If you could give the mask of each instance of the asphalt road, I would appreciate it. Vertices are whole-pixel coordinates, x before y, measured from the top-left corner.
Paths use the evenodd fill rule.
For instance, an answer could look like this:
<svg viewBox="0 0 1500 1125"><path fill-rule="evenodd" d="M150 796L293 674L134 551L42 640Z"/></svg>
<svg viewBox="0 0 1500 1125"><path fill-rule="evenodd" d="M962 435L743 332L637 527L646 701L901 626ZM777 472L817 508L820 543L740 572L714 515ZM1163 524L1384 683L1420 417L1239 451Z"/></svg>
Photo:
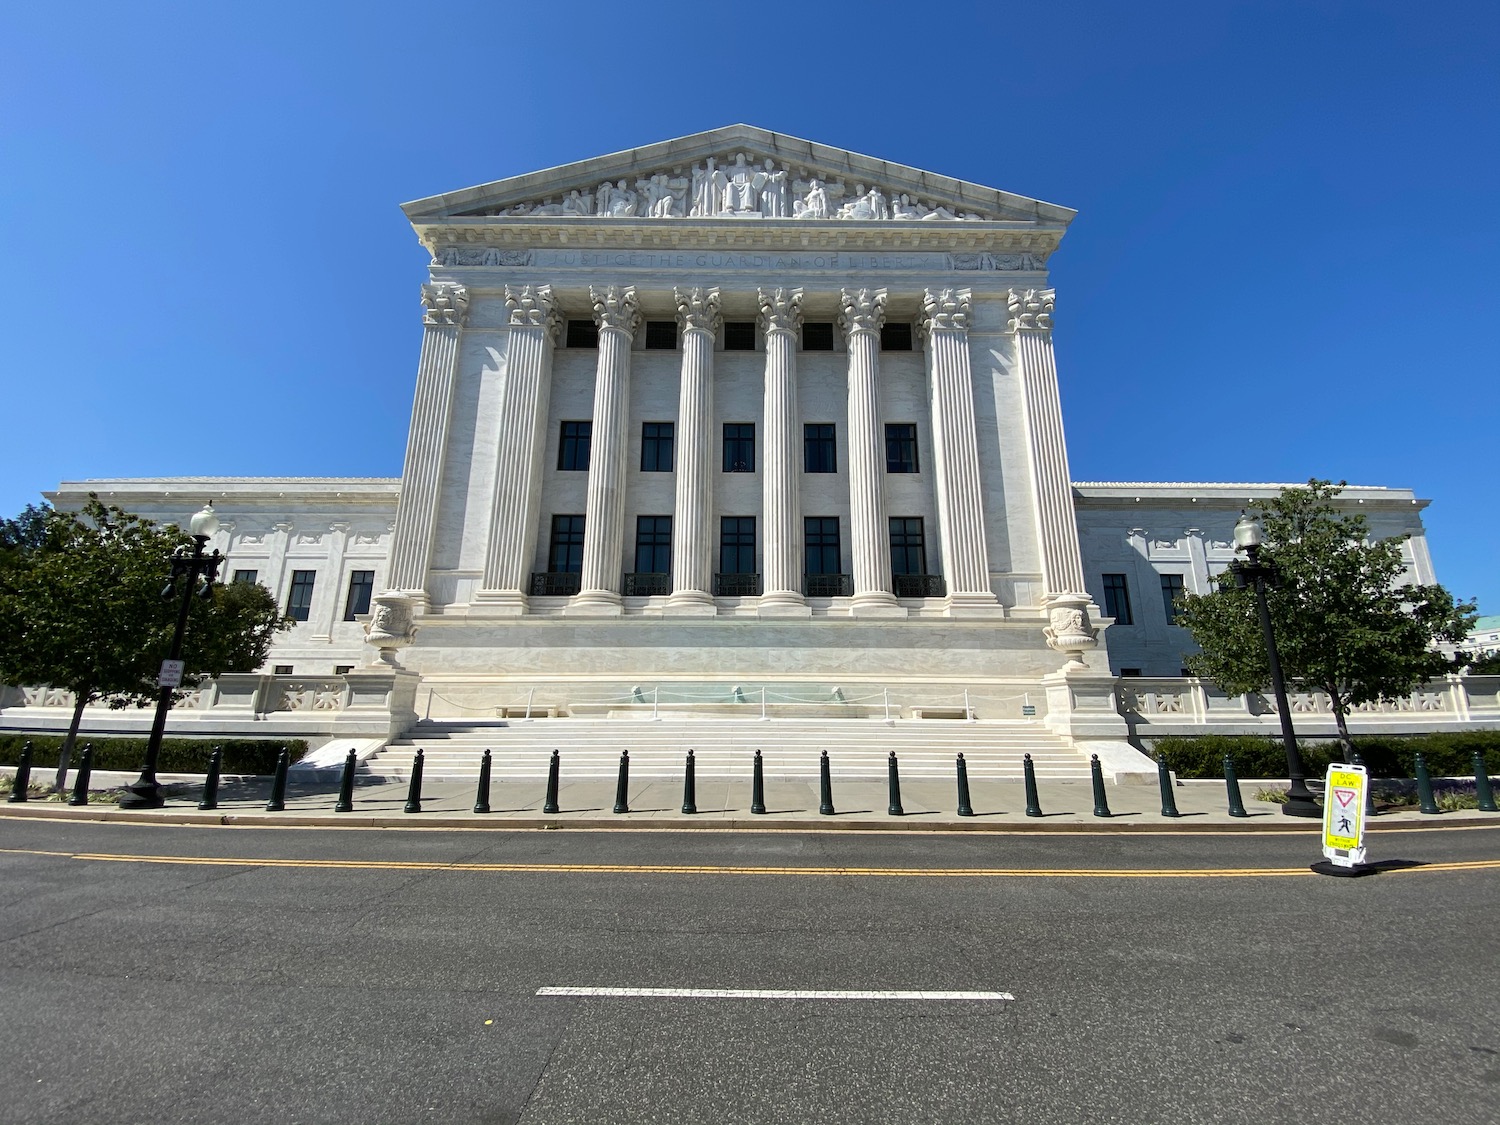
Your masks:
<svg viewBox="0 0 1500 1125"><path fill-rule="evenodd" d="M1491 1123L1500 1118L1500 1013L1496 993L1500 830L1371 832L1372 859L1430 864L1352 880L1296 874L1317 856L1315 835L1026 836L213 829L0 820L0 1122L1156 1122ZM724 989L986 991L1015 999L794 999L537 996L552 986Z"/></svg>

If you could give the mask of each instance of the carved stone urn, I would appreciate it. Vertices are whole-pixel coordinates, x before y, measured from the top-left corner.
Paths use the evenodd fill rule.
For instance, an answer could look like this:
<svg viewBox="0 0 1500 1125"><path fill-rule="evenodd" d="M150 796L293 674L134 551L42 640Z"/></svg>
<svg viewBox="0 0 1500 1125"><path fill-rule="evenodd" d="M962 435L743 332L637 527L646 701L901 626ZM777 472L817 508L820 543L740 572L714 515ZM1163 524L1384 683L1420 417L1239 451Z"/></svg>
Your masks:
<svg viewBox="0 0 1500 1125"><path fill-rule="evenodd" d="M365 641L378 649L378 654L371 663L400 667L398 656L399 650L412 644L417 630L413 623L413 603L407 595L393 590L374 596L372 617L365 625Z"/></svg>
<svg viewBox="0 0 1500 1125"><path fill-rule="evenodd" d="M1084 651L1096 647L1098 642L1098 630L1091 624L1088 611L1092 601L1087 594L1061 593L1047 596L1046 603L1049 623L1043 630L1048 646L1069 658L1065 669L1084 666Z"/></svg>

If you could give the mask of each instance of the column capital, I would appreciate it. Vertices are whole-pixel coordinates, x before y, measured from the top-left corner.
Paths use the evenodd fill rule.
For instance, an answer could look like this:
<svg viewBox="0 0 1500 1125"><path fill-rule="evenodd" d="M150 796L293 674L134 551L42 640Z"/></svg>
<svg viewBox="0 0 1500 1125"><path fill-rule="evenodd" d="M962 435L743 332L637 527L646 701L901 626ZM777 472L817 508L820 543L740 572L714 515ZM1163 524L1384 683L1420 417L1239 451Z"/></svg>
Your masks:
<svg viewBox="0 0 1500 1125"><path fill-rule="evenodd" d="M716 336L722 321L720 301L720 291L718 287L685 289L674 289L674 296L677 309L677 320L684 333L692 331L702 331Z"/></svg>
<svg viewBox="0 0 1500 1125"><path fill-rule="evenodd" d="M1052 315L1055 303L1055 289L1009 290L1007 295L1009 318L1007 325L1007 332L1033 331L1050 332L1053 327Z"/></svg>
<svg viewBox="0 0 1500 1125"><path fill-rule="evenodd" d="M802 310L803 290L799 288L777 288L773 290L758 289L759 319L762 330L768 335L774 332L796 333L802 324Z"/></svg>
<svg viewBox="0 0 1500 1125"><path fill-rule="evenodd" d="M922 310L919 321L922 332L929 335L935 331L949 331L968 332L972 293L968 288L956 289L924 290Z"/></svg>
<svg viewBox="0 0 1500 1125"><path fill-rule="evenodd" d="M556 338L560 325L560 318L552 289L549 285L527 286L505 286L504 297L508 312L508 323L510 327L544 327L552 337Z"/></svg>
<svg viewBox="0 0 1500 1125"><path fill-rule="evenodd" d="M423 308L423 321L424 325L461 327L466 319L469 302L468 290L462 286L447 284L422 284L420 297Z"/></svg>
<svg viewBox="0 0 1500 1125"><path fill-rule="evenodd" d="M601 331L611 329L621 331L632 338L642 322L635 286L608 286L601 290L591 286L589 291L595 321Z"/></svg>
<svg viewBox="0 0 1500 1125"><path fill-rule="evenodd" d="M884 323L887 292L884 288L877 289L841 290L839 322L847 335L852 336L861 333L878 333Z"/></svg>

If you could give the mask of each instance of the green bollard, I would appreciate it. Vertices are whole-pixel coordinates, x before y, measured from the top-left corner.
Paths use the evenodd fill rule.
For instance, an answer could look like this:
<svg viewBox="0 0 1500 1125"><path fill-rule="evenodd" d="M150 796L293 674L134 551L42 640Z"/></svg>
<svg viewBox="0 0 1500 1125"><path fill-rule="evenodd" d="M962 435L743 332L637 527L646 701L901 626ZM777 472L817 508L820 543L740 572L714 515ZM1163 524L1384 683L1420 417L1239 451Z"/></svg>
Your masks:
<svg viewBox="0 0 1500 1125"><path fill-rule="evenodd" d="M1364 807L1364 814L1367 819L1374 816L1378 815L1373 796L1373 779L1367 772L1366 793ZM1351 764L1362 767L1366 766L1360 754L1356 752L1352 756Z"/></svg>
<svg viewBox="0 0 1500 1125"><path fill-rule="evenodd" d="M957 774L957 793L958 797L957 816L975 816L971 804L966 763L963 752L958 752L956 764Z"/></svg>
<svg viewBox="0 0 1500 1125"><path fill-rule="evenodd" d="M407 800L404 806L404 813L414 814L422 812L421 800L422 784L424 768L424 751L419 746L414 756Z"/></svg>
<svg viewBox="0 0 1500 1125"><path fill-rule="evenodd" d="M767 813L764 796L764 787L763 764L761 752L758 748L754 755L752 784L751 813L755 815L762 815Z"/></svg>
<svg viewBox="0 0 1500 1125"><path fill-rule="evenodd" d="M7 799L7 803L25 803L28 799L29 778L32 756L32 743L28 740L23 745L13 780L11 793Z"/></svg>
<svg viewBox="0 0 1500 1125"><path fill-rule="evenodd" d="M549 764L547 784L543 810L544 814L558 814L560 810L558 799L560 764L560 751L554 748Z"/></svg>
<svg viewBox="0 0 1500 1125"><path fill-rule="evenodd" d="M273 812L285 811L285 794L289 764L289 757L288 750L284 747L279 753L273 776L273 784L270 798L266 806L266 811Z"/></svg>
<svg viewBox="0 0 1500 1125"><path fill-rule="evenodd" d="M353 812L353 795L355 775L357 767L357 755L355 749L351 748L347 753L342 769L339 793L334 809L335 813Z"/></svg>
<svg viewBox="0 0 1500 1125"><path fill-rule="evenodd" d="M68 801L69 806L88 806L88 798L90 778L92 766L93 750L91 744L85 744L80 759L74 782L72 793Z"/></svg>
<svg viewBox="0 0 1500 1125"><path fill-rule="evenodd" d="M1494 812L1500 811L1496 804L1490 778L1487 772L1483 751L1475 751L1472 756L1479 811Z"/></svg>
<svg viewBox="0 0 1500 1125"><path fill-rule="evenodd" d="M1097 753L1091 756L1091 771L1094 801L1093 815L1097 817L1112 817L1107 801L1101 765Z"/></svg>
<svg viewBox="0 0 1500 1125"><path fill-rule="evenodd" d="M1161 799L1161 813L1162 817L1176 818L1181 816L1176 804L1172 777L1163 757L1158 754L1156 758Z"/></svg>
<svg viewBox="0 0 1500 1125"><path fill-rule="evenodd" d="M482 755L473 812L477 814L486 814L491 813L490 798L492 763L492 757L490 749L486 748Z"/></svg>
<svg viewBox="0 0 1500 1125"><path fill-rule="evenodd" d="M216 746L212 752L206 776L203 795L198 806L199 810L208 811L218 809L218 796L222 759L222 750Z"/></svg>
<svg viewBox="0 0 1500 1125"><path fill-rule="evenodd" d="M820 760L820 815L835 815L831 792L830 764L827 750L822 750Z"/></svg>
<svg viewBox="0 0 1500 1125"><path fill-rule="evenodd" d="M1422 753L1416 753L1414 765L1419 799L1419 813L1437 816L1441 811L1437 806L1434 798L1431 781Z"/></svg>
<svg viewBox="0 0 1500 1125"><path fill-rule="evenodd" d="M900 793L899 769L897 757L894 750L889 752L888 765L888 788L889 794L888 815L895 816L904 816Z"/></svg>
<svg viewBox="0 0 1500 1125"><path fill-rule="evenodd" d="M625 814L629 813L628 798L629 776L629 759L628 750L622 750L618 772L616 796L613 810L614 814Z"/></svg>
<svg viewBox="0 0 1500 1125"><path fill-rule="evenodd" d="M1224 759L1224 772L1228 801L1228 814L1233 817L1248 817L1249 815L1244 806L1238 780L1231 757L1225 754Z"/></svg>
<svg viewBox="0 0 1500 1125"><path fill-rule="evenodd" d="M1025 815L1032 817L1043 817L1044 814L1039 803L1038 791L1033 762L1031 755L1027 752L1023 757L1023 766L1025 797L1026 801Z"/></svg>
<svg viewBox="0 0 1500 1125"><path fill-rule="evenodd" d="M684 795L681 813L691 815L697 813L695 794L695 757L693 749L689 749L686 756L684 780Z"/></svg>

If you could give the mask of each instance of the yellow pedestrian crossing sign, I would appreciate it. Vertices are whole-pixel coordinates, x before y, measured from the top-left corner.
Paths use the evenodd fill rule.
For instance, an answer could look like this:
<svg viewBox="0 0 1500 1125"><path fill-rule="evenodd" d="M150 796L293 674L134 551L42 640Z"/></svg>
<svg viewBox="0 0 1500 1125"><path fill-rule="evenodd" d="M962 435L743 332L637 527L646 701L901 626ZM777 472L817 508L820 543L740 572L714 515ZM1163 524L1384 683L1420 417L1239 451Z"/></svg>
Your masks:
<svg viewBox="0 0 1500 1125"><path fill-rule="evenodd" d="M1365 852L1363 841L1365 825L1365 810L1369 779L1365 766L1337 763L1329 765L1325 781L1323 836L1323 853L1334 865L1350 867L1363 863Z"/></svg>

